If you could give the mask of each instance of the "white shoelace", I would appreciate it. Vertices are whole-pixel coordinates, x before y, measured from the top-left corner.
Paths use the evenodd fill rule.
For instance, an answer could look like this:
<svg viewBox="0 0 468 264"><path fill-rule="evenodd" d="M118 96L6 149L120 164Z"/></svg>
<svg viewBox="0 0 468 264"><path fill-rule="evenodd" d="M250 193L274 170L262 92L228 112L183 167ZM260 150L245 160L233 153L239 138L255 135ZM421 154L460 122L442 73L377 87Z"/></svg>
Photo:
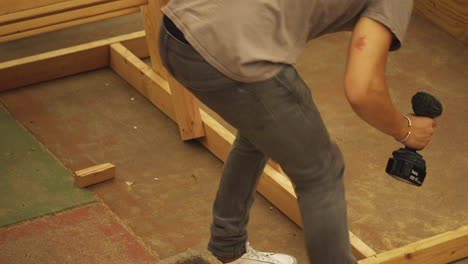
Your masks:
<svg viewBox="0 0 468 264"><path fill-rule="evenodd" d="M259 252L248 245L247 246L247 250L248 254L246 255L253 257L251 258L263 261L268 261L276 264L280 264L280 262L270 256L274 254L272 253Z"/></svg>

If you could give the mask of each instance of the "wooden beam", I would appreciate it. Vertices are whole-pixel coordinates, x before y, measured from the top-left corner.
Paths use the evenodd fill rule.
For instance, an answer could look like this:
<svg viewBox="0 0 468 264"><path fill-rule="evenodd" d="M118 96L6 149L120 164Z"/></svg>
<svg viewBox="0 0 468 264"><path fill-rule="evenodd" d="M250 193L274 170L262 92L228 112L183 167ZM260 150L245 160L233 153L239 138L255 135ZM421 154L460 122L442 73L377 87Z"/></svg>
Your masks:
<svg viewBox="0 0 468 264"><path fill-rule="evenodd" d="M466 0L415 0L415 10L433 23L437 25L450 34L459 40L460 40L466 45L468 45L468 5Z"/></svg>
<svg viewBox="0 0 468 264"><path fill-rule="evenodd" d="M426 239L416 242L400 248L388 251L366 259L359 261L359 264L440 264L444 264L467 257L468 257L468 226L464 226L457 230L448 232Z"/></svg>
<svg viewBox="0 0 468 264"><path fill-rule="evenodd" d="M163 105L160 109L176 122L173 105L172 104L171 93L168 88L168 82L149 69L147 65L137 58L123 46L118 44L111 45L111 66L121 77L129 82L156 106ZM267 165L264 171L257 190L280 210L298 225L302 225L297 199L292 185L288 178L269 165ZM204 111L200 109L200 114L205 133L205 137L196 139L221 160L225 161L236 137L221 124ZM360 259L374 255L374 251L358 238L350 232L352 248L356 258Z"/></svg>
<svg viewBox="0 0 468 264"><path fill-rule="evenodd" d="M51 15L23 21L15 23L5 25L0 27L0 35L3 36L14 34L39 28L62 23L69 21L90 17L107 13L120 10L134 7L138 7L142 5L147 3L147 0L121 0L89 7L79 9L55 14Z"/></svg>
<svg viewBox="0 0 468 264"><path fill-rule="evenodd" d="M18 87L50 80L104 67L108 66L108 46L86 47L86 45L80 47L73 52L67 50L63 50L42 54L27 58L0 64L0 91L6 90Z"/></svg>
<svg viewBox="0 0 468 264"><path fill-rule="evenodd" d="M172 105L171 96L168 83L157 74L148 66L120 43L110 45L110 67L143 95L151 102L161 110L161 111L174 120L176 120L174 109Z"/></svg>
<svg viewBox="0 0 468 264"><path fill-rule="evenodd" d="M53 25L51 26L43 27L15 34L0 37L0 43L24 38L37 35L59 30L88 23L90 23L116 17L138 12L140 10L137 8L130 8L117 11L80 19L75 20Z"/></svg>
<svg viewBox="0 0 468 264"><path fill-rule="evenodd" d="M25 10L32 9L48 5L68 1L66 0L33 0L35 1L27 0L1 0L0 11L0 15L2 15L21 11Z"/></svg>
<svg viewBox="0 0 468 264"><path fill-rule="evenodd" d="M188 91L174 78L167 73L166 69L162 66L159 54L159 47L158 42L159 30L162 20L163 15L160 9L165 2L158 0L148 0L148 6L142 6L141 10L147 34L147 41L153 69L157 73L167 80L172 94L172 100L182 140L189 140L202 137L205 135L201 118L200 116L198 100Z"/></svg>
<svg viewBox="0 0 468 264"><path fill-rule="evenodd" d="M147 46L149 50L150 57L152 58L151 62L154 71L167 80L168 78L168 74L165 68L163 67L159 53L159 36L160 26L163 18L163 14L161 8L166 5L170 1L166 0L149 0L147 5L141 6L141 12L145 29L147 33Z"/></svg>
<svg viewBox="0 0 468 264"><path fill-rule="evenodd" d="M110 66L121 76L144 95L144 96L175 121L177 122L177 116L174 105L173 94L174 89L169 89L179 84L172 83L172 85L156 73L121 44L113 44L111 47ZM203 124L200 118L200 123L203 129ZM199 112L199 108L193 110Z"/></svg>
<svg viewBox="0 0 468 264"><path fill-rule="evenodd" d="M108 66L109 64L109 45L113 43L129 41L136 39L142 39L145 34L143 31L133 33L103 40L88 43L72 47L44 53L28 57L0 63L0 91L6 90L50 80L75 74Z"/></svg>
<svg viewBox="0 0 468 264"><path fill-rule="evenodd" d="M204 137L205 135L204 128L202 122L199 110L200 109L198 100L177 81L173 77L169 75L168 77L168 81L172 96L171 97L175 112L180 133L182 140L189 140Z"/></svg>
<svg viewBox="0 0 468 264"><path fill-rule="evenodd" d="M82 170L76 171L74 177L75 181L75 185L81 188L89 186L98 183L114 178L115 174L115 165L110 163L106 163L87 168Z"/></svg>
<svg viewBox="0 0 468 264"><path fill-rule="evenodd" d="M102 14L75 20L49 26L39 28L27 31L0 37L0 43L24 38L54 31L71 27L76 26L83 24L90 23L116 17L138 12L139 8L135 6L134 8L130 8Z"/></svg>
<svg viewBox="0 0 468 264"><path fill-rule="evenodd" d="M371 248L366 244L358 237L351 232L349 232L351 245L352 245L352 252L355 257L359 260L371 257L376 255L377 253Z"/></svg>
<svg viewBox="0 0 468 264"><path fill-rule="evenodd" d="M22 11L4 15L0 15L0 24L6 23L10 23L15 21L28 19L49 14L58 12L66 10L74 9L82 7L111 1L112 0L70 0L63 2L49 5L37 8Z"/></svg>
<svg viewBox="0 0 468 264"><path fill-rule="evenodd" d="M146 35L145 31L141 31L142 35L141 36L136 38L123 41L120 43L124 46L129 50L136 56L139 58L144 58L149 57L149 52L148 47L146 43Z"/></svg>
<svg viewBox="0 0 468 264"><path fill-rule="evenodd" d="M157 10L160 6L153 6L158 3L150 0L151 6L153 11L150 11L149 5L141 6L140 8L144 25L145 26L146 36L147 45L151 59L152 69L158 74L167 80L168 73L161 63L159 52L159 41L158 41L160 21L162 20L162 13Z"/></svg>
<svg viewBox="0 0 468 264"><path fill-rule="evenodd" d="M268 162L269 165L277 171L284 175L286 175L286 174L282 169L280 165L281 164L279 164L275 161L271 159L269 159Z"/></svg>

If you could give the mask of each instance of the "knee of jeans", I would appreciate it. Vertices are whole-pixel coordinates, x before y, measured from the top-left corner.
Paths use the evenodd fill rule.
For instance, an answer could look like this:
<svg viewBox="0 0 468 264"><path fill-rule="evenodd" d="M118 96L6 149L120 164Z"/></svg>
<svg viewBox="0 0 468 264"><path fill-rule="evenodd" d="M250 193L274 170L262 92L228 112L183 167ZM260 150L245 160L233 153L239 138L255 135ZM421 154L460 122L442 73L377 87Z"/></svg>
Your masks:
<svg viewBox="0 0 468 264"><path fill-rule="evenodd" d="M298 190L302 188L310 189L312 187L319 187L323 188L326 186L332 186L341 181L345 166L343 156L337 145L332 143L329 151L324 151L324 153L311 153L309 157L306 156L289 165L282 166L285 171Z"/></svg>

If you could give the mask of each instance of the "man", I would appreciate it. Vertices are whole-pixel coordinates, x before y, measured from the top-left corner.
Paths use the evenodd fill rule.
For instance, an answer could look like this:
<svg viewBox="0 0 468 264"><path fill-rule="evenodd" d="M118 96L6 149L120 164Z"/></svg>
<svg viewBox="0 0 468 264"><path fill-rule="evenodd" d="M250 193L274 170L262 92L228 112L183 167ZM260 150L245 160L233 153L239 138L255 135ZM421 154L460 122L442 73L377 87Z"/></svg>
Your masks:
<svg viewBox="0 0 468 264"><path fill-rule="evenodd" d="M433 132L433 119L402 115L392 104L385 81L385 68L388 52L399 49L411 16L412 1L408 0L172 0L163 10L166 16L160 34L160 51L162 62L169 72L199 99L239 130L226 163L214 205L209 250L224 263L258 264L263 263L296 264L294 257L283 254L264 253L253 250L248 243L246 227L257 183L268 157L278 162L294 184L302 216L306 248L311 262L319 264L348 264L357 262L350 252L344 191L342 177L344 168L342 156L338 148L331 140L311 97L310 90L292 66L297 60L307 42L319 36L348 28L353 29L344 81L345 94L355 112L367 123L411 148L422 149L427 145Z"/></svg>

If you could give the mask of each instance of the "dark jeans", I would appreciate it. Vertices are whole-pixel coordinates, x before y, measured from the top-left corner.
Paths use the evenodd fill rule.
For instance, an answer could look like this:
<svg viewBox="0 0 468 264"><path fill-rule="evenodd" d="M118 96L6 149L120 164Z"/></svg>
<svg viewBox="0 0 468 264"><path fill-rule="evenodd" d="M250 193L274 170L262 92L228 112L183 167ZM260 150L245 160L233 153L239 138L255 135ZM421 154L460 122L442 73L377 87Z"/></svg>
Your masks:
<svg viewBox="0 0 468 264"><path fill-rule="evenodd" d="M254 193L261 173L269 157L278 162L294 183L303 221L306 247L311 262L319 264L349 264L357 262L351 254L347 224L346 205L342 177L344 168L343 159L338 147L332 143L318 111L311 97L310 90L292 66L287 64L275 77L268 80L252 83L243 83L230 79L214 68L208 63L165 22L166 26L162 25L160 36L160 53L163 64L171 74L201 101L238 129L237 137L225 165L213 209L213 219L209 249L218 258L227 259L236 258L245 253L245 244L247 240L247 226Z"/></svg>

